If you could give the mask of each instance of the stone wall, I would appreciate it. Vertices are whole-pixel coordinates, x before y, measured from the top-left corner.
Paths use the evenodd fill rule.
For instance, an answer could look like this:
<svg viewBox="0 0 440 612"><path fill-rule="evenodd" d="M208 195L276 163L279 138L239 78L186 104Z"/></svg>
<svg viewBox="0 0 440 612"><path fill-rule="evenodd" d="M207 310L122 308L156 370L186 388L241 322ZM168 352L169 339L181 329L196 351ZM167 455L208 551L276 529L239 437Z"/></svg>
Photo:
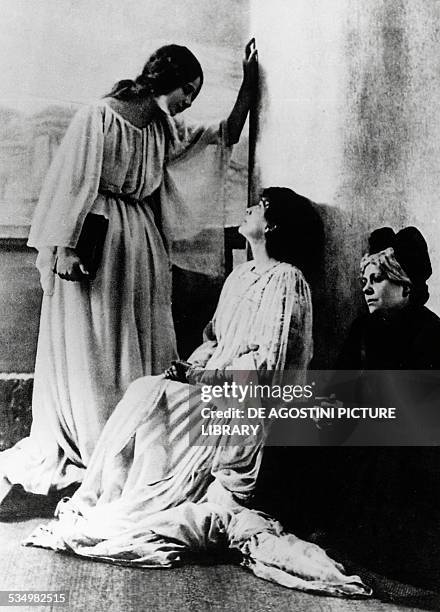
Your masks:
<svg viewBox="0 0 440 612"><path fill-rule="evenodd" d="M0 240L0 372L33 372L38 334L39 316L42 292L41 292L38 273L35 267L35 260L36 252L26 246L24 240L16 239Z"/></svg>
<svg viewBox="0 0 440 612"><path fill-rule="evenodd" d="M0 452L12 446L21 439L29 434L31 423L31 405L33 382L33 378L31 375L13 374L7 375L0 375Z"/></svg>

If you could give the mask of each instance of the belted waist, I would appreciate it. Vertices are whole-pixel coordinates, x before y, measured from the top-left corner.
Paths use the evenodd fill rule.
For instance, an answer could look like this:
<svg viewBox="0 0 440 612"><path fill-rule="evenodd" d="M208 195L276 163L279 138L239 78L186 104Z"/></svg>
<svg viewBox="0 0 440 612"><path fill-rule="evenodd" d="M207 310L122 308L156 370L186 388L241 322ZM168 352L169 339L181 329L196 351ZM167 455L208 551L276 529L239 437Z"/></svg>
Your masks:
<svg viewBox="0 0 440 612"><path fill-rule="evenodd" d="M99 188L98 193L103 196L116 198L120 199L129 204L134 204L134 205L142 203L146 198L140 199L132 196L132 195L120 192L115 192L109 189Z"/></svg>

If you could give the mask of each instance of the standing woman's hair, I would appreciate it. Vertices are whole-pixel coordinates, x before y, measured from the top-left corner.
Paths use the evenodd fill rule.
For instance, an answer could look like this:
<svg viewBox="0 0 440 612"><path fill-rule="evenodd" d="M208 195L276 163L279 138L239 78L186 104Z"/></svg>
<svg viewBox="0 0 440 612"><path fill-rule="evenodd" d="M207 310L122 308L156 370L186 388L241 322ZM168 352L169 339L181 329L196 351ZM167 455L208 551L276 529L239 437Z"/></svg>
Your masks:
<svg viewBox="0 0 440 612"><path fill-rule="evenodd" d="M267 200L268 204L264 215L268 225L266 232L266 249L269 256L296 266L301 270L307 279L314 273L322 255L323 241L323 225L320 217L310 201L306 198L285 187L270 187L263 190L261 196Z"/></svg>
<svg viewBox="0 0 440 612"><path fill-rule="evenodd" d="M122 100L130 100L138 98L167 94L199 77L201 81L200 88L203 82L203 73L200 63L194 55L187 47L172 44L161 47L150 56L141 73L135 80L127 79L119 81L114 85L112 89L105 97L111 97Z"/></svg>

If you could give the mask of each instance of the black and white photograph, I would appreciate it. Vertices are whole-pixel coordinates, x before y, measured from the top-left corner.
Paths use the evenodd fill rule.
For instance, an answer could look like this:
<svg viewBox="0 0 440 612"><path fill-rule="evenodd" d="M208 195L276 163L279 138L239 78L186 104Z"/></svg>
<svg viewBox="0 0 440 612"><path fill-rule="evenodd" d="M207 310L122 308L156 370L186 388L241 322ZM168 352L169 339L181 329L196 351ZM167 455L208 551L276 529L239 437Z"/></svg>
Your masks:
<svg viewBox="0 0 440 612"><path fill-rule="evenodd" d="M191 612L385 612L440 609L440 31L440 2L431 0L0 0L0 606L33 610Z"/></svg>

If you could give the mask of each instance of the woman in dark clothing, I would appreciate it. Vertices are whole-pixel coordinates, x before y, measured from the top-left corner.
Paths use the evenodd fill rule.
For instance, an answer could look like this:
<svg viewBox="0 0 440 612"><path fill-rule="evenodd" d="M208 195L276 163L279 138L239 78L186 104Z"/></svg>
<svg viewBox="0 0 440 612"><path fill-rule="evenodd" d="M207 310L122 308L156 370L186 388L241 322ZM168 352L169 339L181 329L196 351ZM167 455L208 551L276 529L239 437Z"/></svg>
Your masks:
<svg viewBox="0 0 440 612"><path fill-rule="evenodd" d="M338 362L338 369L440 369L440 318L424 306L429 296L426 280L431 276L432 270L426 243L420 232L415 227L407 227L396 234L389 228L382 228L373 232L369 240L369 252L361 259L361 285L370 314L359 317L353 325Z"/></svg>
<svg viewBox="0 0 440 612"><path fill-rule="evenodd" d="M380 441L381 446L335 448L333 474L328 487L329 503L328 526L341 550L370 569L404 582L432 588L439 584L440 568L437 558L440 547L440 462L438 429L434 429L440 419L439 381L435 371L440 370L440 318L424 305L429 297L426 282L432 272L427 246L422 234L415 227L408 227L395 234L391 228L382 228L373 232L369 240L369 252L361 259L361 283L369 314L359 317L353 324L337 364L337 370L354 370L358 372L354 385L334 387L336 397L347 405L368 406L392 406L412 424L413 428L395 429L394 437ZM422 442L432 446L414 446ZM401 370L397 376L390 371ZM411 374L403 371L421 371Z"/></svg>
<svg viewBox="0 0 440 612"><path fill-rule="evenodd" d="M382 421L376 427L377 438L370 437L370 446L343 446L366 432L367 421L339 421L320 425L324 444L333 444L334 448L267 448L259 478L257 505L306 538L314 531L317 542L328 548L345 563L353 561L357 572L361 567L409 584L433 588L440 584L439 550L440 546L440 454L437 446L410 446L421 439L410 428L406 428L405 447L402 443L402 430L394 429L394 439L387 439L384 434L389 425ZM421 418L435 424L431 408L440 415L440 396L438 376L440 368L440 319L424 305L428 299L427 280L432 272L426 241L416 228L409 227L395 234L391 228L381 228L371 234L368 253L361 261L361 284L369 312L354 321L340 355L328 393L348 407L396 407L397 414L408 414L411 425L420 424ZM408 372L416 370L416 384L411 386L411 394L399 384L391 384L391 373L398 371L399 383ZM433 427L431 443L440 440ZM423 434L427 438L429 431L426 426ZM426 402L431 394L435 401Z"/></svg>

